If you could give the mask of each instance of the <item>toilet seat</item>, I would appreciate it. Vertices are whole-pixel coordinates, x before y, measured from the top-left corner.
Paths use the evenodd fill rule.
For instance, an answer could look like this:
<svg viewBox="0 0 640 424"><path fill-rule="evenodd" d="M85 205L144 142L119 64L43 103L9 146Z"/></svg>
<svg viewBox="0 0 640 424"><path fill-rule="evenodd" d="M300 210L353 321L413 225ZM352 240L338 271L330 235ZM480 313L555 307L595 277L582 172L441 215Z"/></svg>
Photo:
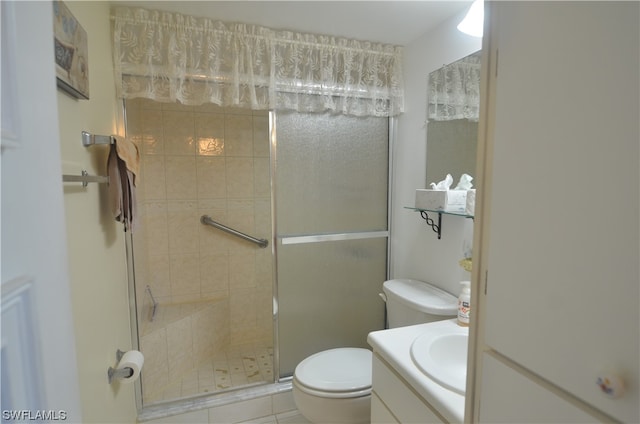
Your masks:
<svg viewBox="0 0 640 424"><path fill-rule="evenodd" d="M294 372L294 384L302 391L309 394L326 398L350 398L370 395L372 382L372 354L370 350L359 348L337 348L320 352L310 356L298 364Z"/></svg>

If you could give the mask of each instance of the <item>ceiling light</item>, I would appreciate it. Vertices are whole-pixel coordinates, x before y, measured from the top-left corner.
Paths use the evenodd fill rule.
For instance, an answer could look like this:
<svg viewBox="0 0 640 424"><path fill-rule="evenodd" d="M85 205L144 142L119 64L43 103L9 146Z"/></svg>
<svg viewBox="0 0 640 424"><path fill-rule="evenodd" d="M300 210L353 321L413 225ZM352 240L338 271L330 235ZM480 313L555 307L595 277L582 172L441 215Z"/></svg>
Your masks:
<svg viewBox="0 0 640 424"><path fill-rule="evenodd" d="M458 24L457 29L465 34L477 37L483 37L484 7L483 0L474 0L467 13L464 19Z"/></svg>

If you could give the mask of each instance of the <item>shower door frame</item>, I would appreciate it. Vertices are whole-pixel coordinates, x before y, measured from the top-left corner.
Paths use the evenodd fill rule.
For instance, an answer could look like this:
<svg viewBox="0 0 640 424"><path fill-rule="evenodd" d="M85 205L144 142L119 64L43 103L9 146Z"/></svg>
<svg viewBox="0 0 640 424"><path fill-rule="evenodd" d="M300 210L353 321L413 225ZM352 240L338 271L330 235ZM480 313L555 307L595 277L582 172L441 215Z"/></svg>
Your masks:
<svg viewBox="0 0 640 424"><path fill-rule="evenodd" d="M293 376L280 377L280 356L278 298L278 268L277 261L279 240L284 244L294 244L311 243L327 241L357 240L386 237L387 241L386 270L386 280L392 274L391 251L392 247L391 238L391 233L393 202L393 187L395 142L397 134L397 117L388 117L388 145L387 208L387 230L379 231L300 236L279 237L277 230L277 209L276 202L277 186L276 182L277 168L277 132L276 117L277 111L269 110L269 118L271 194L272 242L271 240L273 267L273 332L274 336L273 361L274 383L292 382Z"/></svg>

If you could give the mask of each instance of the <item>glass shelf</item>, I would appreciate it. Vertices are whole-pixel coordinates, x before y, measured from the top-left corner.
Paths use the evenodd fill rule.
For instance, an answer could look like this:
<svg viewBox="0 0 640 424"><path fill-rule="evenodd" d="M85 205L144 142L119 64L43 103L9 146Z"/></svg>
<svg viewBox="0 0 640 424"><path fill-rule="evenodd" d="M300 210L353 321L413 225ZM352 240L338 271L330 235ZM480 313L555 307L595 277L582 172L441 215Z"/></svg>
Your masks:
<svg viewBox="0 0 640 424"><path fill-rule="evenodd" d="M454 212L437 210L421 209L413 207L409 207L405 206L404 208L419 212L421 216L426 222L438 235L438 239L441 239L442 225L442 214L446 215L455 216L474 219L474 216L461 212ZM429 217L429 213L438 213L438 221L436 225L435 221Z"/></svg>

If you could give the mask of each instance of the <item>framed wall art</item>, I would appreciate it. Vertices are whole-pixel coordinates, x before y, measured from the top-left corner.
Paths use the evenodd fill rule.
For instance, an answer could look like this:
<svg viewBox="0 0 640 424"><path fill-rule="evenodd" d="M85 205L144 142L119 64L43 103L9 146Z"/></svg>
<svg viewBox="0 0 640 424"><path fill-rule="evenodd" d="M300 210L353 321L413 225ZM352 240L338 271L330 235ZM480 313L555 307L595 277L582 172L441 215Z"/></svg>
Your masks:
<svg viewBox="0 0 640 424"><path fill-rule="evenodd" d="M68 94L78 99L89 99L89 78L87 33L62 1L53 0L54 30L54 47L56 68L57 86Z"/></svg>

